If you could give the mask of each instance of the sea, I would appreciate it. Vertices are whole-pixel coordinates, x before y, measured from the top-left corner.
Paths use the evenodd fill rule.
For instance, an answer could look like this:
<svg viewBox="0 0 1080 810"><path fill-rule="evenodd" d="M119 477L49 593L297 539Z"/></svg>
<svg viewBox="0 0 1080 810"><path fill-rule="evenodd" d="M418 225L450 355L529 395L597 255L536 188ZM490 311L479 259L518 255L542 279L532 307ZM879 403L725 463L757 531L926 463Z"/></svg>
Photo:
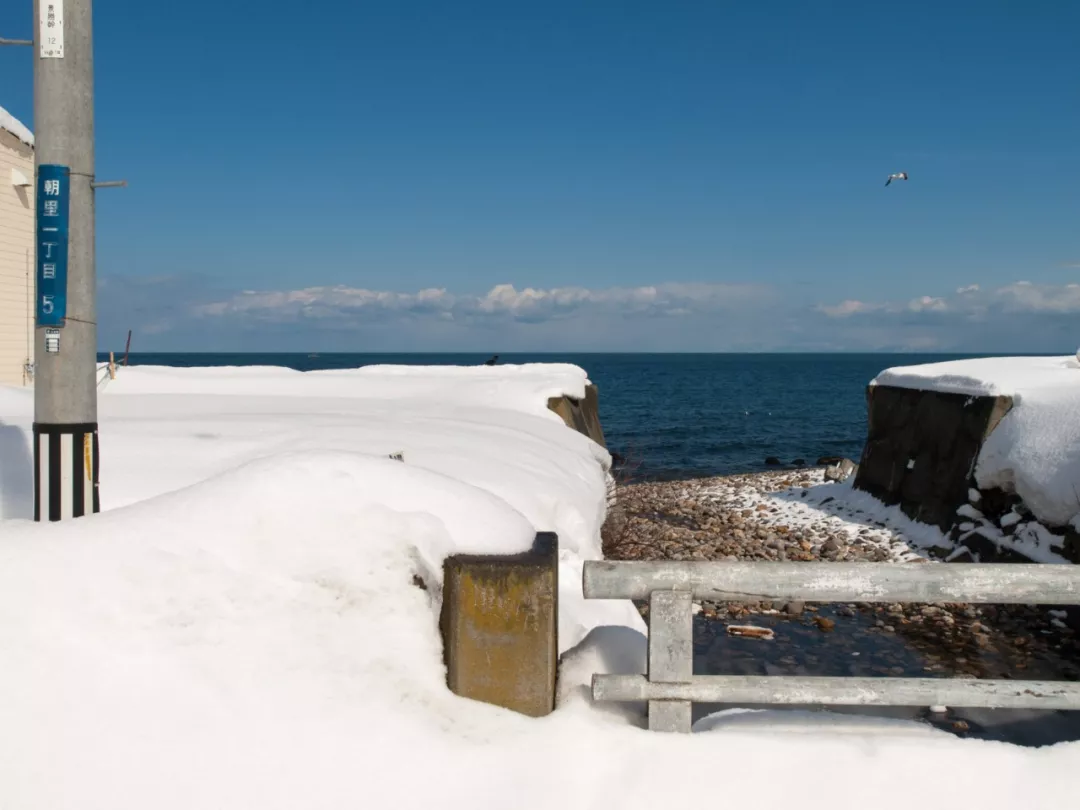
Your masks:
<svg viewBox="0 0 1080 810"><path fill-rule="evenodd" d="M867 429L866 386L879 372L890 367L981 356L912 354L508 354L499 356L499 363L564 362L581 366L598 387L601 422L609 449L625 458L624 467L636 479L669 480L744 473L776 468L765 461L771 458L787 466L800 459L811 465L820 457L843 456L859 461ZM435 365L477 365L490 357L482 354L131 353L129 365L202 366L283 366L302 371L353 368L374 364Z"/></svg>

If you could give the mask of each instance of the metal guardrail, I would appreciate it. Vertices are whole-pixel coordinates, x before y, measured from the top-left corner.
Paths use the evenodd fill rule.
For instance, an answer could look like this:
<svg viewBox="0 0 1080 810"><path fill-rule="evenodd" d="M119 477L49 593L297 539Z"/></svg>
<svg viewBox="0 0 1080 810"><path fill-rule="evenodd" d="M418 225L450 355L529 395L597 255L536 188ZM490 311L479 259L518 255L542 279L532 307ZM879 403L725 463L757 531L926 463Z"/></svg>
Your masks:
<svg viewBox="0 0 1080 810"><path fill-rule="evenodd" d="M593 674L592 695L596 701L647 701L650 730L690 732L692 702L720 703L915 706L936 706L1080 710L1080 683L1060 681L774 676L693 676L693 599L728 601L793 600L816 602L888 602L1080 605L1080 566L1035 564L954 564L787 562L626 562L586 561L583 576L584 597L594 599L649 599L648 673L644 675Z"/></svg>

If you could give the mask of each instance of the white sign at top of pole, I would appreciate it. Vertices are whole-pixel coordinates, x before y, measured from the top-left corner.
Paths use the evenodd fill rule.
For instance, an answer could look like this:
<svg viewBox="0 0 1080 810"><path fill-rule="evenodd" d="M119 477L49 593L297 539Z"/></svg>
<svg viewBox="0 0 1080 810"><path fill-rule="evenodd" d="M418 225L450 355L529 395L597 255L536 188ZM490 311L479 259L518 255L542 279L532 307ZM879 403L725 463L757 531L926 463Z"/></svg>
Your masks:
<svg viewBox="0 0 1080 810"><path fill-rule="evenodd" d="M40 58L64 58L64 23L63 0L39 0L39 32Z"/></svg>

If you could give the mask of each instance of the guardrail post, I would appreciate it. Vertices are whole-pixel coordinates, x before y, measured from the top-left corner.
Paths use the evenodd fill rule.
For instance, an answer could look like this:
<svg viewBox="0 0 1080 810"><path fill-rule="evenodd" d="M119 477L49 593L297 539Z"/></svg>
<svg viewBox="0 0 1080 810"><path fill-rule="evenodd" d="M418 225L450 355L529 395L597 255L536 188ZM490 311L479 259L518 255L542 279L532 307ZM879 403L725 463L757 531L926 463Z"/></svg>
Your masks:
<svg viewBox="0 0 1080 810"><path fill-rule="evenodd" d="M648 680L658 683L690 683L692 679L693 659L692 636L693 631L692 594L688 591L653 591L650 596L648 650ZM691 729L691 702L684 700L650 700L648 704L648 724L650 730L688 733Z"/></svg>

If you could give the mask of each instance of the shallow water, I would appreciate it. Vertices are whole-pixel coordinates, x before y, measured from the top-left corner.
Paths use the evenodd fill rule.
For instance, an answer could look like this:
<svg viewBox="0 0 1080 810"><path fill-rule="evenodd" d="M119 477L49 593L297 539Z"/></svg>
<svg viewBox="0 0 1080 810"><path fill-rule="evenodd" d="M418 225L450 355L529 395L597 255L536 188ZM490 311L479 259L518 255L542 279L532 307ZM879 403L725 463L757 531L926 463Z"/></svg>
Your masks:
<svg viewBox="0 0 1080 810"><path fill-rule="evenodd" d="M728 635L726 628L729 622L695 616L695 674L753 675L892 676L920 677L933 675L924 671L924 663L897 634L874 632L873 619L860 613L850 618L838 615L833 606L822 606L818 611L796 618L767 614L745 616L730 622L772 628L775 634L772 641ZM835 622L833 631L824 632L813 620L814 616Z"/></svg>
<svg viewBox="0 0 1080 810"><path fill-rule="evenodd" d="M977 651L971 645L937 644L929 633L912 633L910 627L897 626L893 633L877 626L880 613L858 610L850 612L829 604L795 618L777 614L753 614L728 621L699 614L694 619L694 675L787 675L885 677L967 677L1061 680L1076 680L1078 663L1071 650L1059 654L1051 649L1035 649L1030 656L1016 657L1009 646L995 644L991 632L987 646ZM1034 746L1080 740L1080 712L970 709L951 709L937 714L924 707L834 707L828 710L841 713L919 720L963 736ZM726 627L729 623L773 628L775 635L772 641L728 635ZM694 704L694 720L729 706ZM835 622L830 631L825 633L813 618L820 617ZM803 706L774 707L741 705L746 708L816 709L821 707Z"/></svg>

